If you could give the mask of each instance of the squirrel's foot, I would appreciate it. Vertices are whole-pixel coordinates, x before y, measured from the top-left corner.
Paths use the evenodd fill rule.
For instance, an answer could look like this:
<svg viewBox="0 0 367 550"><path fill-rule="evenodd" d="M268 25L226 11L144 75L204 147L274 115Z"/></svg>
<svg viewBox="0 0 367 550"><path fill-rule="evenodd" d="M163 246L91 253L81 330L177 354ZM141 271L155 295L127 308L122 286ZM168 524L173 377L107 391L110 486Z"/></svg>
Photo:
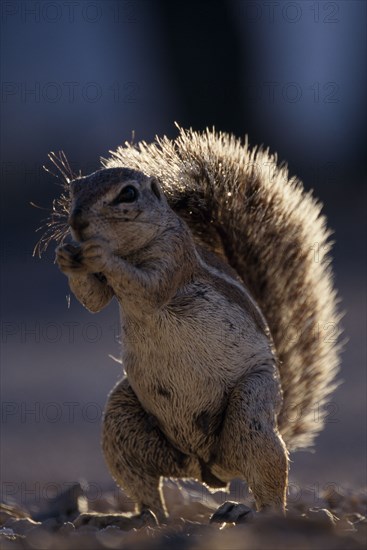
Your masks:
<svg viewBox="0 0 367 550"><path fill-rule="evenodd" d="M108 263L110 256L110 252L107 241L102 239L94 238L81 243L81 260L84 267L91 273L99 273L103 272L105 268Z"/></svg>
<svg viewBox="0 0 367 550"><path fill-rule="evenodd" d="M210 523L246 523L253 520L255 516L255 512L250 508L243 504L230 501L227 501L222 504L210 518Z"/></svg>
<svg viewBox="0 0 367 550"><path fill-rule="evenodd" d="M69 243L62 245L58 246L56 250L56 262L59 267L61 271L67 275L84 273L86 269L82 262L82 252L80 246Z"/></svg>

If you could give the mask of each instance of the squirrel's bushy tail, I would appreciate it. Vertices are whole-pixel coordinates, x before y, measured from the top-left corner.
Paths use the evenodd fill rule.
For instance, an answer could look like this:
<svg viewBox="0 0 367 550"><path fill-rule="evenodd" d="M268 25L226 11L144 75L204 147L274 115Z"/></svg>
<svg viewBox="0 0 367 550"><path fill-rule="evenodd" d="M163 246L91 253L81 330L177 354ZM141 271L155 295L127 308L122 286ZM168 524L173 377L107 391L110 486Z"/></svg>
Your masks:
<svg viewBox="0 0 367 550"><path fill-rule="evenodd" d="M339 360L339 318L328 255L330 247L325 218L320 214L321 206L302 186L296 178L289 178L287 167L277 165L277 157L262 149L251 149L231 135L209 131L199 133L180 129L180 135L174 141L164 137L149 145L144 142L133 145L127 143L102 162L106 167L125 166L159 177L171 206L187 220L195 235L217 252L223 251L229 263L239 274L257 301L270 327L279 361L279 366L284 398L283 408L278 419L280 431L289 449L309 446L322 427L325 416L325 400L335 387L334 380Z"/></svg>

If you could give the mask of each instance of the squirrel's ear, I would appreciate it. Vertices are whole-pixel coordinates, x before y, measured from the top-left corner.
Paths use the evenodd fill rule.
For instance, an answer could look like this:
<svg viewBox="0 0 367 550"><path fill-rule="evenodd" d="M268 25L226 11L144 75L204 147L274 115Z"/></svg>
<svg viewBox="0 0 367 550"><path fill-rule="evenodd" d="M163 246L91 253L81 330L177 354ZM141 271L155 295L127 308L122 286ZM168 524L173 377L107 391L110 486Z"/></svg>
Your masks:
<svg viewBox="0 0 367 550"><path fill-rule="evenodd" d="M161 196L161 192L158 180L156 178L152 178L151 183L151 189L155 196L161 201L162 197Z"/></svg>

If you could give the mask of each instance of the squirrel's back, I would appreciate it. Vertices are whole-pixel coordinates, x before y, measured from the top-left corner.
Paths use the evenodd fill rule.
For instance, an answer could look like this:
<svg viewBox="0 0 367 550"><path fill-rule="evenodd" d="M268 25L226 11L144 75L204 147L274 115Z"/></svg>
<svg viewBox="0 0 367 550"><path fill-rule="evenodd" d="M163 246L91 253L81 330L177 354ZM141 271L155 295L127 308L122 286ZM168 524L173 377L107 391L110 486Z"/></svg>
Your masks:
<svg viewBox="0 0 367 550"><path fill-rule="evenodd" d="M137 169L160 179L169 202L173 209L186 220L198 241L227 260L240 276L258 303L269 325L277 353L284 399L282 411L278 419L280 431L289 449L309 446L322 427L323 405L327 397L335 387L334 381L339 361L339 336L337 303L328 256L330 246L325 217L320 215L321 205L302 186L296 178L289 178L287 168L277 165L277 156L269 154L268 150L251 149L232 136L208 130L202 134L181 129L179 137L173 141L165 137L149 145L144 142L133 145L127 143L102 162L107 167L122 166Z"/></svg>

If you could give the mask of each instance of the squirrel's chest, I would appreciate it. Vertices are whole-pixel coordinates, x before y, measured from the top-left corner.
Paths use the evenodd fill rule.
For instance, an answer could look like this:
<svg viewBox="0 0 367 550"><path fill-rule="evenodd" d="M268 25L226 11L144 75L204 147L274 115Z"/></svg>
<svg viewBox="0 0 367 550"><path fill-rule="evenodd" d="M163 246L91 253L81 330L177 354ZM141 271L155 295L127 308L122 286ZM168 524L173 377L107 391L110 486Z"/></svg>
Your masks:
<svg viewBox="0 0 367 550"><path fill-rule="evenodd" d="M149 394L154 384L162 387L161 395L171 392L184 396L188 400L198 399L202 392L208 394L208 386L231 386L244 373L246 354L252 354L252 342L257 338L247 333L249 328L245 317L240 314L238 309L232 308L225 303L221 306L215 296L209 299L182 295L155 315L142 316L138 319L124 315L123 310L121 316L122 328L123 362L129 378L135 386L143 387L141 391ZM241 326L241 331L232 329Z"/></svg>

